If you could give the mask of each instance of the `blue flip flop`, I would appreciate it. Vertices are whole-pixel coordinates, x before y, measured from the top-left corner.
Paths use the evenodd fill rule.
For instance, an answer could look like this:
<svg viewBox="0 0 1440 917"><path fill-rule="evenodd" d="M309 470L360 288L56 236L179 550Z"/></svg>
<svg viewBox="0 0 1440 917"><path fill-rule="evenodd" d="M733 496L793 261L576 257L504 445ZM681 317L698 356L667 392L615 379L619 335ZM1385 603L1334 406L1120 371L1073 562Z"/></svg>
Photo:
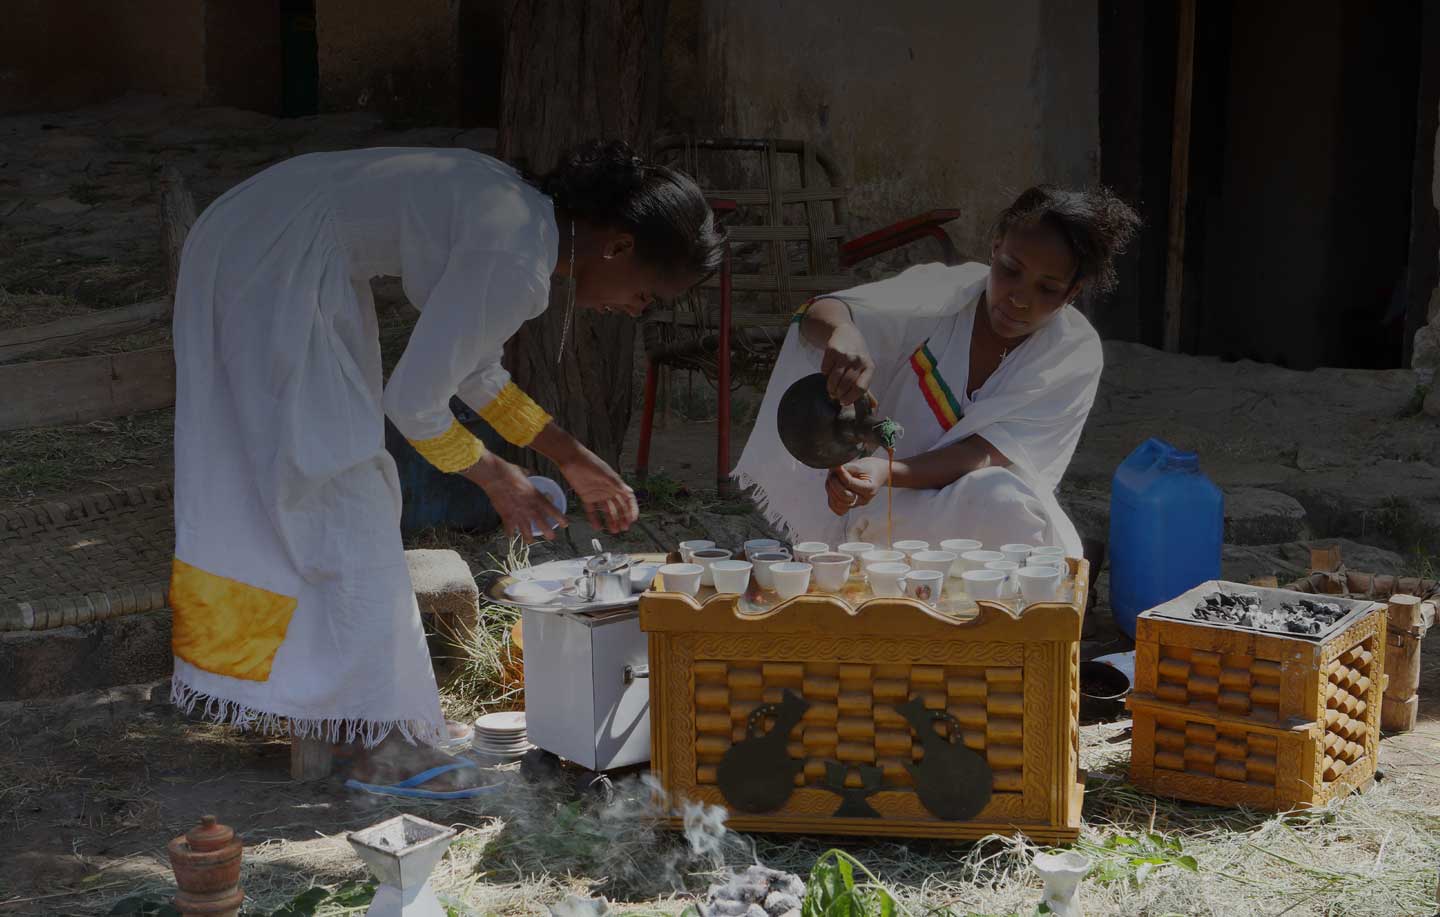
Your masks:
<svg viewBox="0 0 1440 917"><path fill-rule="evenodd" d="M368 784L352 779L346 781L345 787L377 795L433 800L449 800L473 798L501 788L499 783L451 791L439 791L420 789L421 785L441 775L457 770L478 767L474 762L460 761L432 768L392 785L382 785Z"/></svg>

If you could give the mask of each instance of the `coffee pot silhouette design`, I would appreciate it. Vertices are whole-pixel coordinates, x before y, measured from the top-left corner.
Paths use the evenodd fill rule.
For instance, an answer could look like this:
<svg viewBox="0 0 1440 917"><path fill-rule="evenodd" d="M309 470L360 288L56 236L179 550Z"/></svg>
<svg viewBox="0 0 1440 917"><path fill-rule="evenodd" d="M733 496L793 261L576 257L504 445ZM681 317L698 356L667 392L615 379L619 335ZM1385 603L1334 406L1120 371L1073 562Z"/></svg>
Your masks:
<svg viewBox="0 0 1440 917"><path fill-rule="evenodd" d="M780 703L759 706L748 716L746 738L727 750L717 769L717 783L724 798L736 810L756 814L774 811L782 806L793 792L795 777L803 770L804 762L789 757L787 749L790 734L800 723L810 704L792 690L786 689ZM757 735L767 716L775 716L775 725L769 732Z"/></svg>
<svg viewBox="0 0 1440 917"><path fill-rule="evenodd" d="M905 762L920 801L933 815L944 820L963 820L976 816L989 801L992 793L993 775L987 761L961 742L959 722L946 711L926 709L922 699L918 696L895 708L911 726L921 743L923 758L919 764ZM949 737L942 737L935 729L935 721L946 721L949 727Z"/></svg>

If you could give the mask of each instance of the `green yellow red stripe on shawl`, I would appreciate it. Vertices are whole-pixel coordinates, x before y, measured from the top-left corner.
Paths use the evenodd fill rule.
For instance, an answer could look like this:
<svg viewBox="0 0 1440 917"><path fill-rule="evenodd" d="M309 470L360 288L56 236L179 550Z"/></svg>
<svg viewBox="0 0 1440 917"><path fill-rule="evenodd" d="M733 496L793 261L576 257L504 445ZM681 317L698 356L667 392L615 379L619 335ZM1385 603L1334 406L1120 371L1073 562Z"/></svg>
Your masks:
<svg viewBox="0 0 1440 917"><path fill-rule="evenodd" d="M961 405L937 369L937 361L929 349L927 340L916 349L910 359L910 364L917 376L922 393L943 430L948 431L957 423L963 414Z"/></svg>

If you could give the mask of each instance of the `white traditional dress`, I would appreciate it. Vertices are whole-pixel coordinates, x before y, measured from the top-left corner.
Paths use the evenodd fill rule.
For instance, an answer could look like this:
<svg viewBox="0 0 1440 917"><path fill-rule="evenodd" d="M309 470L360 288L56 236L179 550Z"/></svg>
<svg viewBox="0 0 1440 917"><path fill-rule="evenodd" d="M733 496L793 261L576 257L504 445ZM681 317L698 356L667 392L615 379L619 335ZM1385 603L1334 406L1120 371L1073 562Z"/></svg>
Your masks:
<svg viewBox="0 0 1440 917"><path fill-rule="evenodd" d="M466 150L376 149L304 155L265 170L222 196L194 223L184 249L175 305L174 340L176 362L175 475L176 548L170 595L173 612L174 702L225 723L375 745L394 728L409 738L433 742L443 735L444 723L400 536L401 494L395 465L383 446L385 414L430 462L446 472L467 468L484 449L448 410L456 393L510 441L526 445L550 418L515 387L499 363L503 344L526 320L544 311L559 239L552 203L505 164ZM423 310L402 358L385 385L370 278L399 275L409 300Z"/></svg>
<svg viewBox="0 0 1440 917"><path fill-rule="evenodd" d="M953 267L936 264L916 266L893 278L830 295L847 303L876 364L871 390L880 402L879 413L898 422L906 431L896 448L897 459L926 453L979 434L1010 461L1010 468L987 468L964 475L943 489L894 489L894 538L937 542L950 538L974 538L992 547L1010 543L1062 545L1072 557L1081 554L1080 536L1057 502L1055 492L1073 454L1096 393L1104 361L1099 337L1080 311L1068 306L1004 357L998 369L974 393L967 391L971 338L989 267L974 263ZM838 518L828 508L824 486L826 471L807 468L784 450L776 427L779 400L792 383L819 370L822 351L803 339L799 326L802 309L787 335L745 451L732 477L752 489L770 521L796 538L837 544L847 540L885 543L888 510L885 490L869 504Z"/></svg>

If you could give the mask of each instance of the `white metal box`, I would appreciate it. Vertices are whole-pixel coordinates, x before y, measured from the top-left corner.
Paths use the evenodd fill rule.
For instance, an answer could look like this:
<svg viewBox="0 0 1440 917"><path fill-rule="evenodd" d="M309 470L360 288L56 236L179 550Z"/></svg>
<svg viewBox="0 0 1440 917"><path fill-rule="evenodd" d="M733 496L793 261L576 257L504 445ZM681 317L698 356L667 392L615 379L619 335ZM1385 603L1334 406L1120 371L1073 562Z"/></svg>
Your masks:
<svg viewBox="0 0 1440 917"><path fill-rule="evenodd" d="M651 760L647 638L639 628L638 610L633 607L602 612L578 614L525 610L523 616L526 726L531 743L564 759L596 771L609 770Z"/></svg>

